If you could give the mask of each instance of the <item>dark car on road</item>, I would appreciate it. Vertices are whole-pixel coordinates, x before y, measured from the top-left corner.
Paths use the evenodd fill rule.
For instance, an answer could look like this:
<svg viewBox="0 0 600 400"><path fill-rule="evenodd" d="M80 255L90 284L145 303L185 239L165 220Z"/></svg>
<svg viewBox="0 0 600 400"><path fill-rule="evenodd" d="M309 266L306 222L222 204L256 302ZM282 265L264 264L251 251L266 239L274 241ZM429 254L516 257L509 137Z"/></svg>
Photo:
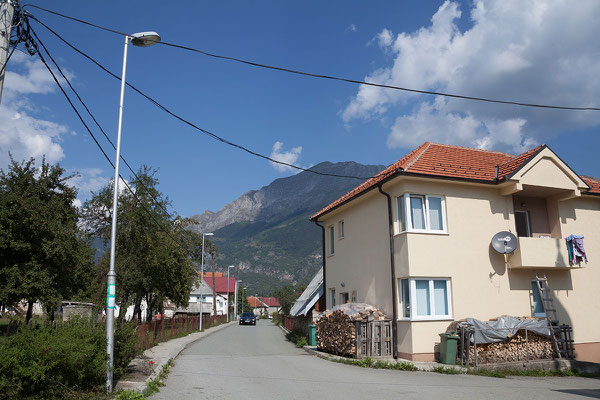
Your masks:
<svg viewBox="0 0 600 400"><path fill-rule="evenodd" d="M249 324L256 325L256 317L253 313L249 312L243 312L241 316L239 321L239 325L245 324Z"/></svg>

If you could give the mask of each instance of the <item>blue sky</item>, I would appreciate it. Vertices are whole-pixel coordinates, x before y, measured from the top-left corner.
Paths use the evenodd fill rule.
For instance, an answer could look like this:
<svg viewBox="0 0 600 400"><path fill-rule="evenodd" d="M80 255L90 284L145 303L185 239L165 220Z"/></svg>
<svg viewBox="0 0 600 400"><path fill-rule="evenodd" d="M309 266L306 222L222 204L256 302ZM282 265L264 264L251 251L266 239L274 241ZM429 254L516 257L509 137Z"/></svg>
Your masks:
<svg viewBox="0 0 600 400"><path fill-rule="evenodd" d="M480 1L476 2L409 1L245 2L183 2L178 9L165 7L166 2L84 2L72 0L49 3L35 0L31 3L124 32L157 31L165 41L263 63L313 72L415 88L510 100L578 106L600 106L600 23L600 3L581 1L576 9L565 2ZM355 161L367 164L390 164L425 140L517 153L545 142L578 173L600 176L600 164L598 160L600 112L550 111L444 99L292 75L211 58L160 45L147 48L129 47L127 80L199 126L256 151L307 167L323 161ZM184 216L219 209L242 194L294 173L212 140L160 111L132 91L126 92L122 153L133 166L145 164L159 168L160 189L172 199L174 211ZM80 187L80 200L84 200L113 176L110 168L36 58L17 53L9 64L0 114L0 162L4 168L10 150L17 159L45 154L48 159L82 175L72 182ZM119 83L61 43L33 20L34 28L110 136L116 138ZM34 9L28 10L78 47L120 75L124 38ZM114 159L107 141L100 141Z"/></svg>

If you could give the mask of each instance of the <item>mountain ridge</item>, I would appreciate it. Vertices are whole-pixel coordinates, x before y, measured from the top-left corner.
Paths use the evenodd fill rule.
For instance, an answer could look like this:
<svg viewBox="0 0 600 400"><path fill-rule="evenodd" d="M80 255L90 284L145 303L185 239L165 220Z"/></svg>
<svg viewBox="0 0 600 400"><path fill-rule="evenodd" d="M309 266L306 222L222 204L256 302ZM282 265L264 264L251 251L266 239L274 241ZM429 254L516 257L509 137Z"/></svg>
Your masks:
<svg viewBox="0 0 600 400"><path fill-rule="evenodd" d="M218 247L220 254L216 260L217 266L234 265L239 266L239 276L249 288L257 293L268 295L281 286L288 283L295 284L309 280L321 266L321 229L308 220L311 215L360 184L362 180L351 178L343 178L321 175L304 171L294 175L277 179L257 190L249 190L217 212L208 210L190 217L199 223L189 228L196 232L214 232L212 239ZM384 169L384 165L365 165L350 161L335 163L325 161L310 168L315 171L328 174L365 177L367 179Z"/></svg>

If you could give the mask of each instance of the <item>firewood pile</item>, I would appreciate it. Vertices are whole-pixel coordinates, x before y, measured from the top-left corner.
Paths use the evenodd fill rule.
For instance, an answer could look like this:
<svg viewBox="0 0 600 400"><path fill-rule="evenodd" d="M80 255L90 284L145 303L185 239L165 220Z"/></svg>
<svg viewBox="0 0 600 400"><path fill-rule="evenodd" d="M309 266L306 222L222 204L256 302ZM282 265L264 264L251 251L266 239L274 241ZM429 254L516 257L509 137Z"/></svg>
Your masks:
<svg viewBox="0 0 600 400"><path fill-rule="evenodd" d="M356 331L355 322L360 321L382 320L386 319L384 314L380 310L373 306L361 303L349 303L337 306L330 310L325 311L316 322L316 332L317 346L319 350L333 354L354 357L356 354Z"/></svg>
<svg viewBox="0 0 600 400"><path fill-rule="evenodd" d="M521 361L530 360L547 359L551 359L556 355L553 349L551 338L539 335L531 331L527 333L527 341L525 337L525 330L519 330L516 334L501 342L482 344L477 345L477 364L512 362ZM469 346L469 359L473 362L475 355L475 350L473 345Z"/></svg>

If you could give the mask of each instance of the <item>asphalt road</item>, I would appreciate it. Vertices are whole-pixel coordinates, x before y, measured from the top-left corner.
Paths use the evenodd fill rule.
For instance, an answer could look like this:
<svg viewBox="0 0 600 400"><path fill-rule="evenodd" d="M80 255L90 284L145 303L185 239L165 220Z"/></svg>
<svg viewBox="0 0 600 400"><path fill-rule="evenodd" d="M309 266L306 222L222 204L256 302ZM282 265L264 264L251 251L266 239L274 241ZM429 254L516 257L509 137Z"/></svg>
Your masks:
<svg viewBox="0 0 600 400"><path fill-rule="evenodd" d="M256 326L231 326L189 346L175 361L165 385L150 399L242 399L246 400L263 399L288 399L315 400L338 399L350 400L378 399L503 399L573 399L600 398L600 379L572 377L551 377L543 378L521 377L503 379L466 375L445 375L428 372L411 372L370 369L336 363L310 355L286 341L282 331L268 320L260 320Z"/></svg>

